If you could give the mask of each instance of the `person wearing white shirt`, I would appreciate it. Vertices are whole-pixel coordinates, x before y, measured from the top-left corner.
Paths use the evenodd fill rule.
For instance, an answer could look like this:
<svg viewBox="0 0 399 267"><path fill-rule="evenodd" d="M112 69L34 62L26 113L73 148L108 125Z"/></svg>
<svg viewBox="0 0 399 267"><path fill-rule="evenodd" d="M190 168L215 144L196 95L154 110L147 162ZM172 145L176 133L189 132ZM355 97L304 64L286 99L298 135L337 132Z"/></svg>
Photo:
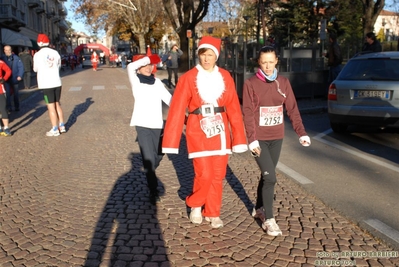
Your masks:
<svg viewBox="0 0 399 267"><path fill-rule="evenodd" d="M164 125L162 109L162 102L169 106L171 99L171 95L159 78L155 78L153 73L154 66L161 61L158 55L144 56L146 55L135 55L132 62L127 67L127 72L132 88L134 99L134 106L130 126L135 126L136 132L144 167L146 173L147 181L150 193L150 202L154 204L159 201L158 180L155 171L162 159L163 155L160 150L161 139Z"/></svg>

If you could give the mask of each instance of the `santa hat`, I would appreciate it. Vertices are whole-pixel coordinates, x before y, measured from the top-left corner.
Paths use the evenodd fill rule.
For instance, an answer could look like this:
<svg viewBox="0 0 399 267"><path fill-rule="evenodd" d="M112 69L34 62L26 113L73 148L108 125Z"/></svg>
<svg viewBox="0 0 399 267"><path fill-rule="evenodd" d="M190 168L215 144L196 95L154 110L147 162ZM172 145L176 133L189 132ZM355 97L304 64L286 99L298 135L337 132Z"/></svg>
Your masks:
<svg viewBox="0 0 399 267"><path fill-rule="evenodd" d="M38 46L42 47L43 46L49 46L50 41L49 40L48 36L44 34L38 34L37 42Z"/></svg>
<svg viewBox="0 0 399 267"><path fill-rule="evenodd" d="M133 61L136 61L142 58L146 57L146 55L144 54L137 54L133 56Z"/></svg>
<svg viewBox="0 0 399 267"><path fill-rule="evenodd" d="M221 44L221 39L215 38L211 36L203 36L199 43L198 50L202 48L208 48L212 50L213 50L216 55L217 59L219 57Z"/></svg>

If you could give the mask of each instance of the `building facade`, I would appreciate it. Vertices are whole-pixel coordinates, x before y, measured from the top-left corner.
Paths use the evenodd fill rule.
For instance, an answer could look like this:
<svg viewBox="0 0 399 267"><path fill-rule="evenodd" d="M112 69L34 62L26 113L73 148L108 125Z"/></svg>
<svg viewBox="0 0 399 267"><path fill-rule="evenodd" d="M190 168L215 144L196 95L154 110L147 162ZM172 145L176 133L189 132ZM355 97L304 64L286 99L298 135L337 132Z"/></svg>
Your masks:
<svg viewBox="0 0 399 267"><path fill-rule="evenodd" d="M1 32L0 39L2 47L5 45L11 45L14 51L20 49L27 47L33 50L39 50L36 41L38 33L45 33L49 38L51 43L59 52L63 47L67 47L70 43L67 32L68 32L69 26L65 19L68 13L64 4L67 0L0 0L0 22Z"/></svg>

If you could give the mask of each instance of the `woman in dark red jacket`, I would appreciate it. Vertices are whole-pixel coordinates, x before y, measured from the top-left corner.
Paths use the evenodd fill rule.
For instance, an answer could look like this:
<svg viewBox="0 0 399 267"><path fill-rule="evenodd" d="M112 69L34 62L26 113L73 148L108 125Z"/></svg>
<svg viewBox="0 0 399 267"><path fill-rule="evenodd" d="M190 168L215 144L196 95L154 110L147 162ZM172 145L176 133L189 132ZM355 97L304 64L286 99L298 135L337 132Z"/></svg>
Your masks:
<svg viewBox="0 0 399 267"><path fill-rule="evenodd" d="M0 124L0 135L3 136L11 136L11 134L10 130L8 126L9 121L8 116L8 112L6 108L6 92L4 84L10 77L12 72L11 73L11 69L8 66L4 61L0 60L0 113L2 116L3 127L2 129Z"/></svg>
<svg viewBox="0 0 399 267"><path fill-rule="evenodd" d="M274 236L283 235L274 218L273 211L274 188L276 181L276 175L275 171L281 151L284 134L284 107L295 131L299 137L299 142L304 146L310 146L310 139L305 131L294 94L288 79L278 75L275 67L278 61L276 50L271 46L266 46L261 48L258 57L259 70L255 75L245 81L243 89L243 109L244 121L249 147L261 171L261 177L259 181L257 192L257 199L253 213L253 217L261 219L262 223L262 228L266 231L268 235Z"/></svg>

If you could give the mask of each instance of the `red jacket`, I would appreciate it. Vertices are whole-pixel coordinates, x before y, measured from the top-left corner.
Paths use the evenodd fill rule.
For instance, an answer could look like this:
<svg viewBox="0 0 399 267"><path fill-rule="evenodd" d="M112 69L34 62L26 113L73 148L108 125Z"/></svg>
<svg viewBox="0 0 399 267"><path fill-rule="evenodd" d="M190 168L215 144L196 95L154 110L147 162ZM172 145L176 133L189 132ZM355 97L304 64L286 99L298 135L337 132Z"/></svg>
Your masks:
<svg viewBox="0 0 399 267"><path fill-rule="evenodd" d="M91 57L91 62L96 63L99 61L99 57L96 53L96 55L92 54Z"/></svg>
<svg viewBox="0 0 399 267"><path fill-rule="evenodd" d="M216 100L219 107L225 107L225 112L218 113L222 116L224 128L224 132L215 136L207 138L201 127L200 121L205 118L200 114L189 114L185 130L189 158L205 157L207 156L231 154L232 152L243 152L247 150L247 145L242 114L234 82L229 72L223 69L218 68L224 82L225 89L221 96ZM197 85L197 76L199 71L196 67L183 74L178 82L172 98L164 132L164 136L162 146L164 153L178 153L179 146L186 115L186 107L190 113L203 105L205 101L200 97Z"/></svg>
<svg viewBox="0 0 399 267"><path fill-rule="evenodd" d="M12 73L11 69L8 66L4 61L0 60L0 79L3 79L5 83L10 77ZM0 94L4 94L6 92L5 89L3 82L1 85L0 83Z"/></svg>

